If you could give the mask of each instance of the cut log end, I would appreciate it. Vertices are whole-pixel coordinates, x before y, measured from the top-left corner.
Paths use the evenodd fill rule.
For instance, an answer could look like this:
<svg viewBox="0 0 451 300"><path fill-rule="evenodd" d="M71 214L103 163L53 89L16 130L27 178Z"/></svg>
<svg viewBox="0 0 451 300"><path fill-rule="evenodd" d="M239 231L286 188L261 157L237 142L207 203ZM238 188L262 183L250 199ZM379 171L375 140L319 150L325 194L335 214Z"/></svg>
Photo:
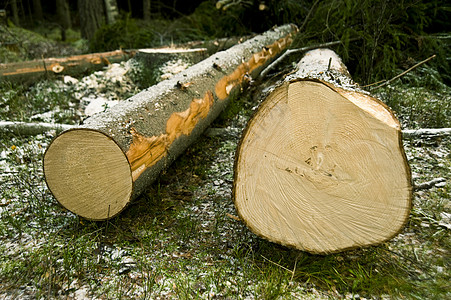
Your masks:
<svg viewBox="0 0 451 300"><path fill-rule="evenodd" d="M87 129L77 129L67 131L55 139L48 148L44 157L44 171L47 184L55 197L63 207L87 219L96 220L102 220L110 218L118 214L128 204L131 199L133 184L131 170L126 156L116 142L106 135L98 131Z"/></svg>
<svg viewBox="0 0 451 300"><path fill-rule="evenodd" d="M401 137L399 123L386 107L377 100L365 95L341 93L328 85L315 81L303 80L286 83L279 87L266 99L248 125L238 149L235 167L234 200L238 213L252 231L271 241L313 253L329 253L376 244L391 238L399 232L408 218L411 202L410 172L400 141Z"/></svg>

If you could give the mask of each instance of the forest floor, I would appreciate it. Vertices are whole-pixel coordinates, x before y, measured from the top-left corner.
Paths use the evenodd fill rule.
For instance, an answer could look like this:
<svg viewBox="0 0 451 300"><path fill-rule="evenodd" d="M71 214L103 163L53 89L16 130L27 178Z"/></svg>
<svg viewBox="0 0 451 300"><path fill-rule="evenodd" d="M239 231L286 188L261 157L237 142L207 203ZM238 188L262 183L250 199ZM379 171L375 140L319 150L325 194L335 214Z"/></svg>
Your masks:
<svg viewBox="0 0 451 300"><path fill-rule="evenodd" d="M233 165L235 152L242 130L261 100L258 86L247 89L211 126L221 130L209 130L181 156L137 199L119 216L104 222L86 221L62 208L47 189L42 172L43 153L56 133L51 131L35 136L0 133L0 299L38 299L42 298L93 299L230 299L451 299L450 273L451 187L451 136L404 138L404 145L415 185L435 181L414 191L413 205L409 220L402 232L392 240L377 246L329 255L314 255L280 246L257 237L239 220L232 201ZM29 87L5 83L1 84L0 120L41 121L75 124L86 117L86 109L95 99L122 100L139 91L134 82L133 64L121 63L82 78L63 77L55 81L43 81ZM379 90L376 94L395 110L404 128L435 127L449 127L451 116L450 87L444 86L433 90L423 86L398 82ZM104 102L99 105L102 110L113 103ZM112 80L108 72L121 75Z"/></svg>

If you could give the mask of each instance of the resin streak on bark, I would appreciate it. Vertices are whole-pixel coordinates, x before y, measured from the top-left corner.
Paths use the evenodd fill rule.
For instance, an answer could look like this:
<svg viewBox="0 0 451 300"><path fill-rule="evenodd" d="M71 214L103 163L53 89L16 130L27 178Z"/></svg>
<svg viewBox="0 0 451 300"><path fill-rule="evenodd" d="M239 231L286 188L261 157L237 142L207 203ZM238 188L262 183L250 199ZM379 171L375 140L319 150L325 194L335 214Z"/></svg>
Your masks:
<svg viewBox="0 0 451 300"><path fill-rule="evenodd" d="M174 112L167 121L166 126L166 133L157 136L147 137L137 132L133 127L131 131L134 140L126 154L130 162L134 181L149 167L153 166L154 164L167 155L168 148L181 134L189 135L195 127L199 120L206 118L214 102L214 97L212 91L207 91L202 99L193 99L188 109L182 112ZM218 99L222 100L226 99L234 88L241 85L247 76L270 61L291 44L293 38L290 34L265 47L261 51L256 53L247 61L241 64L229 75L225 76L219 80L215 86L215 93Z"/></svg>
<svg viewBox="0 0 451 300"><path fill-rule="evenodd" d="M213 94L208 90L203 99L194 99L186 111L173 113L168 120L166 124L166 133L159 136L146 137L140 134L133 128L131 131L133 137L133 141L129 149L126 154L131 166L133 179L134 182L142 173L146 168L152 166L167 154L168 149L174 140L182 135L189 135L199 121L207 116L210 109L214 102Z"/></svg>
<svg viewBox="0 0 451 300"><path fill-rule="evenodd" d="M280 39L271 45L264 47L262 51L254 54L249 61L243 63L237 67L233 73L229 75L224 77L216 84L215 88L215 92L217 96L220 100L227 98L231 91L234 87L241 84L245 78L245 74L251 74L255 70L260 67L266 64L270 60L276 56L290 45L292 41L291 35L289 35Z"/></svg>

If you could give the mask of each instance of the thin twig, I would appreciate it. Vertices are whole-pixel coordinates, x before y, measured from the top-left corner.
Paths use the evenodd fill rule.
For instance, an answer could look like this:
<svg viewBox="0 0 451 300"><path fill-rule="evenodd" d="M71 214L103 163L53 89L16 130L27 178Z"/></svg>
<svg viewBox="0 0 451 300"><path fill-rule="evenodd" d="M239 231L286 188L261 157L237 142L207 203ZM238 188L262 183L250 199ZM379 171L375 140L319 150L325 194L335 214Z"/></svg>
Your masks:
<svg viewBox="0 0 451 300"><path fill-rule="evenodd" d="M226 213L226 214L228 217L237 221L242 221L240 218L229 213Z"/></svg>
<svg viewBox="0 0 451 300"><path fill-rule="evenodd" d="M369 84L361 86L359 87L363 88L370 87L384 82L387 80L384 80L386 79L382 80Z"/></svg>
<svg viewBox="0 0 451 300"><path fill-rule="evenodd" d="M379 85L373 88L376 89L382 87L389 84L390 83L406 74L416 68L432 59L436 57L436 55L435 54L430 57L420 62L403 72L399 74L391 79L386 81ZM378 83L372 83L374 84L366 85L366 87L368 87L376 84Z"/></svg>
<svg viewBox="0 0 451 300"><path fill-rule="evenodd" d="M296 270L297 262L298 258L296 258L294 266L292 273L292 275L290 280L292 283Z"/></svg>

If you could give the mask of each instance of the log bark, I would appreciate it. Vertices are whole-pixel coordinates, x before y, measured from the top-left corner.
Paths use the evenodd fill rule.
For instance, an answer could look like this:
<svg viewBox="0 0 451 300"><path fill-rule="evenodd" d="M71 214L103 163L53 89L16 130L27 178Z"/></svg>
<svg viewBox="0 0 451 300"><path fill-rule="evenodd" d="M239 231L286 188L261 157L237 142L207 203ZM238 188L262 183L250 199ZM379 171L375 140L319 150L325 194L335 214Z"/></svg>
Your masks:
<svg viewBox="0 0 451 300"><path fill-rule="evenodd" d="M296 30L294 25L285 25L269 31L246 42L214 55L167 80L163 81L101 113L87 119L82 127L64 132L52 141L44 156L44 172L47 185L55 197L64 207L85 218L95 220L103 220L113 217L123 210L130 201L141 193L159 174L167 166L193 142L219 114L232 98L236 96L249 76L256 76L263 68L288 47Z"/></svg>
<svg viewBox="0 0 451 300"><path fill-rule="evenodd" d="M273 242L317 254L331 253L380 243L393 237L402 229L410 213L412 190L410 170L402 144L400 124L388 107L358 88L352 81L346 68L334 52L326 49L318 49L307 53L298 65L298 72L288 78L271 91L248 124L236 153L234 191L234 200L239 216L254 233Z"/></svg>
<svg viewBox="0 0 451 300"><path fill-rule="evenodd" d="M94 53L61 58L51 58L14 63L4 64L0 64L0 80L8 80L14 82L31 83L43 78L47 78L58 75L70 75L72 76L84 73L90 71L99 70L108 64L115 63L130 59L135 56L136 52L135 50L127 51L123 50L110 51L112 52Z"/></svg>

